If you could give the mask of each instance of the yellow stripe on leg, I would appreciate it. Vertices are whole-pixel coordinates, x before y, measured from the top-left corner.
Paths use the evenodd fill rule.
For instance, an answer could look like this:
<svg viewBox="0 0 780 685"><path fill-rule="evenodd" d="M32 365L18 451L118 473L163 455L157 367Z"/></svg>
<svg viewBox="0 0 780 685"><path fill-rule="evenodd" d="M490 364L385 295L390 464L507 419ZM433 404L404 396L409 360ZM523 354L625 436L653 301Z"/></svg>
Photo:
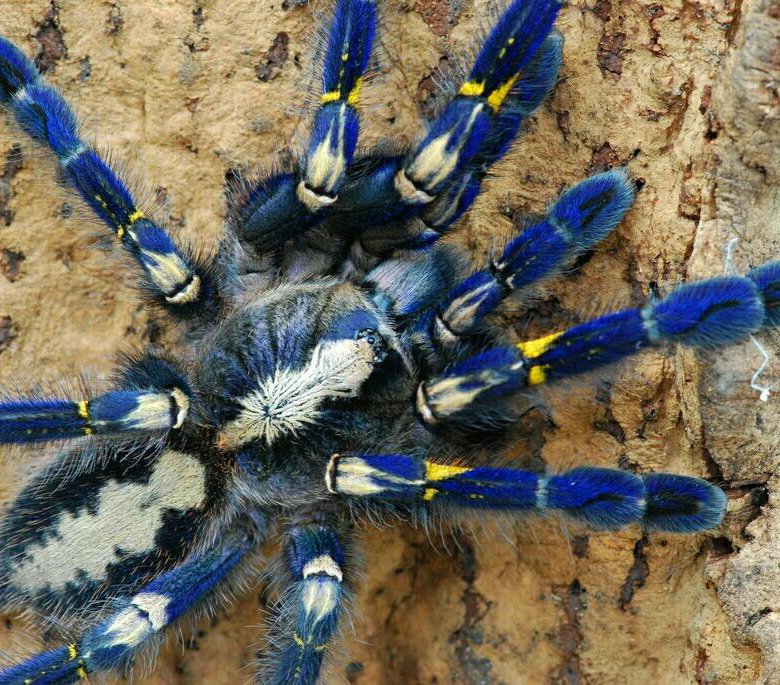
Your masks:
<svg viewBox="0 0 780 685"><path fill-rule="evenodd" d="M428 461L425 462L426 471L425 475L426 481L439 481L456 476L471 470L471 468L453 465L440 464Z"/></svg>
<svg viewBox="0 0 780 685"><path fill-rule="evenodd" d="M494 113L497 112L503 102L520 76L519 72L513 76L495 90L491 92L487 99L488 104Z"/></svg>
<svg viewBox="0 0 780 685"><path fill-rule="evenodd" d="M363 85L363 78L361 77L356 80L354 87L350 91L347 98L347 103L351 106L355 108L358 104L361 93Z"/></svg>
<svg viewBox="0 0 780 685"><path fill-rule="evenodd" d="M467 467L434 463L426 460L425 465L426 470L425 475L426 482L434 482L444 480L472 470ZM431 501L440 490L430 487L425 490L423 497L424 501Z"/></svg>
<svg viewBox="0 0 780 685"><path fill-rule="evenodd" d="M484 92L485 84L482 82L469 81L464 83L460 89L459 94L468 97L480 97Z"/></svg>
<svg viewBox="0 0 780 685"><path fill-rule="evenodd" d="M78 416L84 419L89 420L90 416L89 411L89 401L86 400L78 402L77 407Z"/></svg>
<svg viewBox="0 0 780 685"><path fill-rule="evenodd" d="M517 347L528 360L536 359L549 350L555 340L561 336L564 332L558 332L541 338L529 341L518 343ZM546 371L547 367L543 365L530 365L528 372L528 385L535 385L543 384L546 380Z"/></svg>
<svg viewBox="0 0 780 685"><path fill-rule="evenodd" d="M564 332L559 332L541 338L525 342L518 343L517 346L526 358L531 359L537 358L547 351L555 340L561 336Z"/></svg>
<svg viewBox="0 0 780 685"><path fill-rule="evenodd" d="M335 91L331 91L324 93L321 97L321 104L325 104L337 101L341 99L341 93L339 89Z"/></svg>
<svg viewBox="0 0 780 685"><path fill-rule="evenodd" d="M136 209L128 218L128 226L132 226L135 223L145 218L143 212Z"/></svg>
<svg viewBox="0 0 780 685"><path fill-rule="evenodd" d="M546 380L546 366L533 366L529 368L528 379L528 385L534 385L543 384Z"/></svg>
<svg viewBox="0 0 780 685"><path fill-rule="evenodd" d="M77 413L80 418L84 419L85 423L83 430L85 435L94 435L94 430L89 424L90 419L89 404L89 400L84 400L77 403Z"/></svg>

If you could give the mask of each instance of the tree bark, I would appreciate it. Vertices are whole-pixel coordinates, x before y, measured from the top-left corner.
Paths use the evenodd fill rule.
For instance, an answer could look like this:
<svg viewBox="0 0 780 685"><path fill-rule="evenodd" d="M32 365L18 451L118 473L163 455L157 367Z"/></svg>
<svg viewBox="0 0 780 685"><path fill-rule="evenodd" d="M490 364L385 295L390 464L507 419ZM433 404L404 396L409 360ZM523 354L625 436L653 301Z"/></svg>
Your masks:
<svg viewBox="0 0 780 685"><path fill-rule="evenodd" d="M365 533L365 584L357 602L357 619L328 681L376 685L404 683L751 683L780 681L780 623L778 617L780 502L777 475L780 383L764 403L749 382L762 357L752 342L710 354L649 352L617 369L608 379L553 388L547 396L549 412L529 416L530 439L516 453L531 453L554 470L581 463L645 471L672 471L712 478L726 488L730 502L727 521L711 535L680 537L629 530L612 534L563 529L558 521L532 521L489 534L459 534L432 547L424 532L390 529ZM510 307L504 319L519 338L541 335L613 308L643 302L650 291L725 271L725 246L736 236L732 265L739 272L780 255L780 104L780 10L776 0L572 0L557 23L567 40L561 80L458 233L481 260L518 213L542 210L561 189L594 172L625 163L643 188L625 221L594 255L553 286L529 312ZM307 84L312 80L312 26L320 23L329 3L300 0L134 0L0 0L0 31L29 51L80 110L87 128L144 180L184 236L211 247L221 234L224 205L220 192L226 173L296 150L306 129ZM0 129L0 378L32 385L89 374L98 381L110 372L116 351L175 341L174 327L140 307L120 261L86 245L100 230L52 179L54 165L16 127L4 123ZM484 0L398 0L382 13L380 71L366 92L364 141L412 140L439 101L437 75L458 73L459 56L486 22ZM261 584L184 643L166 646L149 683L230 683L247 678L261 643L265 593ZM7 499L49 452L4 450L0 485ZM41 645L37 631L10 615L0 631L0 649L21 653ZM759 384L779 383L778 335L762 334L759 339L773 357Z"/></svg>

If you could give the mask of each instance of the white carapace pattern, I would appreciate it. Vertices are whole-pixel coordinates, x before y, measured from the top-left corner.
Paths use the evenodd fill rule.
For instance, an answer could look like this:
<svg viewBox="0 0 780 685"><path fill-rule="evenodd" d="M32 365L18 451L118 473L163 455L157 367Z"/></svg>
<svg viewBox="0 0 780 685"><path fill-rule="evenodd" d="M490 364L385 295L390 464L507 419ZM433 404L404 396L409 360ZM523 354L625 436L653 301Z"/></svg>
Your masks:
<svg viewBox="0 0 780 685"><path fill-rule="evenodd" d="M353 397L357 395L362 385L372 372L374 365L374 352L370 344L363 339L323 341L315 347L310 362L300 369L279 369L270 377L258 380L258 389L240 400L242 409L237 418L228 425L222 433L220 443L223 448L233 447L248 442L253 439L263 439L270 445L279 437L286 434L296 435L302 428L317 422L319 414L318 410L323 402L334 397Z"/></svg>

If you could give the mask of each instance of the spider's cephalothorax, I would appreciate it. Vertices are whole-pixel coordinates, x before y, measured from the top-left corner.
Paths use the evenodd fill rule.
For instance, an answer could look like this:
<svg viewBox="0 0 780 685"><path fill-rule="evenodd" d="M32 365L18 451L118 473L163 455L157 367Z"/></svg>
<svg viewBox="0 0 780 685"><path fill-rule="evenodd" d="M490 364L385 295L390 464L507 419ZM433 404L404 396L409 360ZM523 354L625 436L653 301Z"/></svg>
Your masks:
<svg viewBox="0 0 780 685"><path fill-rule="evenodd" d="M562 194L544 216L524 223L492 263L476 267L444 236L473 202L490 167L509 150L523 123L553 87L561 61L562 38L554 29L558 0L511 1L484 42L470 73L419 143L404 150L356 153L359 127L357 107L375 29L375 5L369 0L338 0L322 59L322 92L305 155L287 171L231 189L229 223L217 256L207 264L198 262L138 206L124 183L80 133L75 117L60 95L14 45L0 38L0 99L26 132L56 155L61 176L99 216L135 261L146 297L190 327L185 357L173 359L151 351L122 361L113 388L91 397L6 399L0 405L0 443L79 439L78 447L64 451L16 497L0 526L0 599L7 607L28 609L75 635L70 641L0 672L0 683L69 683L109 669L126 669L177 620L214 606L247 576L255 551L271 534L283 535L278 578L280 597L259 682L314 683L355 581L352 527L373 517L439 524L499 512L560 512L599 529L638 524L650 530L693 532L715 527L724 515L725 497L718 488L693 477L582 467L551 475L496 460L515 417L518 393L603 366L652 345L668 343L705 347L736 342L762 327L780 325L780 262L768 264L746 274L683 285L637 309L617 312L535 340L518 343L490 324L491 314L509 295L528 293L598 244L620 221L634 200L634 186L624 169L593 176Z"/></svg>

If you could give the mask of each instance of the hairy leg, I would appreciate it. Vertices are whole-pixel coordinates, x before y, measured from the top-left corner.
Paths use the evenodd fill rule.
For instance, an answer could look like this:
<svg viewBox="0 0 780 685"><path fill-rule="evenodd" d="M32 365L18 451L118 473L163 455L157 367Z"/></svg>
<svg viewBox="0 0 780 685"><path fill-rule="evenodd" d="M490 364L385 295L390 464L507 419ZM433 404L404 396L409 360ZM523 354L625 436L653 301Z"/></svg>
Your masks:
<svg viewBox="0 0 780 685"><path fill-rule="evenodd" d="M325 211L336 203L357 146L359 123L357 109L363 78L371 52L376 21L376 10L373 0L339 0L333 15L322 64L322 91L319 108L315 116L305 158L292 172L276 175L246 189L236 206L232 222L241 240L257 246L265 251L279 247L284 241L312 228L322 221Z"/></svg>
<svg viewBox="0 0 780 685"><path fill-rule="evenodd" d="M193 393L187 378L169 361L150 354L133 360L128 359L123 369L116 373L118 389L95 397L74 400L48 397L33 397L5 399L0 403L0 443L23 443L67 439L81 436L154 433L159 435L182 428L189 414L193 400Z"/></svg>
<svg viewBox="0 0 780 685"><path fill-rule="evenodd" d="M624 310L589 321L562 332L509 347L494 348L455 363L442 374L424 381L419 388L415 405L420 418L429 428L451 424L474 428L495 422L502 412L502 400L528 387L554 381L592 370L627 357L649 346L667 343L679 343L690 347L705 348L736 343L762 327L777 325L779 261L752 271L745 277L720 277L679 286L662 299L650 302L642 308Z"/></svg>
<svg viewBox="0 0 780 685"><path fill-rule="evenodd" d="M274 615L270 631L270 654L256 682L277 685L314 685L318 680L330 642L335 636L351 592L350 585L353 581L354 565L350 560L349 540L343 527L329 522L326 517L315 516L316 521L293 525L287 533L283 551L283 582L285 587Z"/></svg>
<svg viewBox="0 0 780 685"><path fill-rule="evenodd" d="M216 306L214 288L207 270L196 264L195 260L176 244L163 228L145 216L123 181L97 151L80 137L79 124L73 112L57 90L45 82L37 67L14 44L0 37L0 103L13 114L24 131L36 141L50 148L57 158L61 174L67 183L112 231L121 245L136 260L142 271L141 285L153 300L177 316L188 316Z"/></svg>
<svg viewBox="0 0 780 685"><path fill-rule="evenodd" d="M226 580L253 545L247 535L236 533L223 540L218 546L206 553L195 555L179 566L163 574L140 589L136 594L116 602L115 608L107 618L94 627L87 630L73 643L35 655L18 665L0 672L0 685L62 685L88 679L89 674L118 669L125 670L132 666L133 659L145 649L156 644L168 626L207 601L217 586Z"/></svg>
<svg viewBox="0 0 780 685"><path fill-rule="evenodd" d="M622 470L587 467L578 467L562 473L547 475L511 467L466 466L450 463L442 463L408 455L346 454L333 456L327 470L326 483L332 493L377 504L408 503L411 512L422 507L446 519L459 510L524 511L542 513L557 511L597 529L614 529L637 523L650 530L690 533L711 528L719 523L725 512L726 498L721 490L700 479L670 474L658 473L639 476Z"/></svg>

